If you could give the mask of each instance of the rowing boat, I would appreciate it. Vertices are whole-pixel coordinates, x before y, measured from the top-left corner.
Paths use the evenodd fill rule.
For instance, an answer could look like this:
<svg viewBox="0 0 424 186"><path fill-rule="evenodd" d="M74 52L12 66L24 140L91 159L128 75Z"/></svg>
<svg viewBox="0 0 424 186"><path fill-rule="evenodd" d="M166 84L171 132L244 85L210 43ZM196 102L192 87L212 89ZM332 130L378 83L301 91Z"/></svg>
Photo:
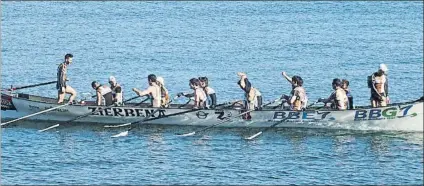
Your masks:
<svg viewBox="0 0 424 186"><path fill-rule="evenodd" d="M296 127L319 128L334 128L355 129L359 128L383 130L402 130L423 131L423 101L416 101L392 104L382 108L357 107L352 110L339 111L326 108L313 107L304 111L293 111L287 110L271 105L260 110L252 112L250 121L242 118L243 117L234 118L218 127L266 127L280 121L283 121L276 127ZM27 120L39 120L46 121L65 122L78 116L93 112L92 114L74 122L81 122L85 124L96 123L102 123L112 125L118 125L124 123L138 121L153 113L156 109L150 107L146 104L137 105L136 103L128 103L124 106L109 107L103 106L97 106L92 102L88 101L83 104L77 104L71 105L29 118ZM195 111L179 115L175 113L193 110L189 107L181 104L171 104L169 108L162 108L151 116L153 118L160 118L148 122L149 124L166 125L209 126L240 114L245 111L240 105L234 105L224 108L195 110ZM40 96L18 93L20 94L2 94L2 98L7 98L4 103L2 99L2 120L8 120L20 117L58 106L57 99ZM92 111L100 110L98 113Z"/></svg>

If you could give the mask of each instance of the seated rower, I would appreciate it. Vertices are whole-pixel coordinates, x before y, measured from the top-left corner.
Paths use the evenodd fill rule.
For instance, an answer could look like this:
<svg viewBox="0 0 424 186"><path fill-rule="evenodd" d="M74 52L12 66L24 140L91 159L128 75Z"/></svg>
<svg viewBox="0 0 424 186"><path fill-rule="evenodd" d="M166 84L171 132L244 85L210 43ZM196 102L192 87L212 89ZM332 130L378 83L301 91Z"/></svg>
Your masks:
<svg viewBox="0 0 424 186"><path fill-rule="evenodd" d="M303 86L303 79L299 76L293 76L291 79L283 70L282 75L291 83L292 87L292 90L290 94L290 96L283 95L282 97L289 103L291 110L302 111L300 110L306 109L307 102L308 100L307 96L306 91Z"/></svg>
<svg viewBox="0 0 424 186"><path fill-rule="evenodd" d="M371 90L371 96L370 98L372 107L385 107L389 101L388 94L388 84L387 73L388 69L386 65L384 64L380 64L380 67L378 71L374 73L370 76L368 76L368 86Z"/></svg>
<svg viewBox="0 0 424 186"><path fill-rule="evenodd" d="M109 79L110 89L111 87L113 99L113 103L118 106L123 105L123 91L121 86L117 82L115 77L114 76L110 76Z"/></svg>
<svg viewBox="0 0 424 186"><path fill-rule="evenodd" d="M96 90L96 97L97 95L96 103L98 106L103 105L108 106L113 104L113 100L112 91L108 86L104 85L102 85L96 81L93 81L91 85L94 90Z"/></svg>
<svg viewBox="0 0 424 186"><path fill-rule="evenodd" d="M346 110L347 108L348 100L345 90L342 89L342 83L340 79L336 78L337 79L333 79L332 86L334 90L334 92L326 99L322 99L317 100L326 104L328 103L331 103L331 108L339 110Z"/></svg>
<svg viewBox="0 0 424 186"><path fill-rule="evenodd" d="M343 79L342 82L342 89L345 90L347 98L348 98L348 107L346 107L350 110L353 109L353 96L352 96L350 91L349 88L349 81L345 79Z"/></svg>
<svg viewBox="0 0 424 186"><path fill-rule="evenodd" d="M210 87L209 88L208 82L208 78L206 77L199 77L200 85L203 89L207 96L207 101L209 109L210 108L215 108L217 102L215 90Z"/></svg>
<svg viewBox="0 0 424 186"><path fill-rule="evenodd" d="M149 95L152 99L152 106L153 108L157 108L161 107L161 89L157 84L157 79L155 75L154 74L150 74L149 76L148 74L148 80L149 86L146 90L142 91L135 88L132 89L137 95L142 96Z"/></svg>
<svg viewBox="0 0 424 186"><path fill-rule="evenodd" d="M239 72L236 74L240 77L240 81L239 79L238 83L240 87L245 93L246 102L247 102L246 106L246 110L255 110L253 109L261 110L262 102L262 98L261 93L257 89L253 87L248 79L246 74L241 72ZM247 117L248 119L250 116L250 112Z"/></svg>
<svg viewBox="0 0 424 186"><path fill-rule="evenodd" d="M169 103L170 99L169 97L169 93L165 86L163 77L157 77L157 83L158 85L161 89L161 96L162 100L161 103L162 107L169 107Z"/></svg>
<svg viewBox="0 0 424 186"><path fill-rule="evenodd" d="M192 78L191 80L190 78L189 84L190 88L194 90L194 103L193 108L204 108L206 105L206 95L204 91L201 87L200 85L200 81L198 79L194 78Z"/></svg>

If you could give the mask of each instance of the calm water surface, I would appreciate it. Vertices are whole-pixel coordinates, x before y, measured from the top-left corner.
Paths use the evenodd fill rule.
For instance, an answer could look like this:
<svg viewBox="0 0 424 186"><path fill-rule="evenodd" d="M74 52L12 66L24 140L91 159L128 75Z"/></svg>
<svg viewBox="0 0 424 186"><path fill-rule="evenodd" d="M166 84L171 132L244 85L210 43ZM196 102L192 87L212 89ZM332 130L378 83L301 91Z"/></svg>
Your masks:
<svg viewBox="0 0 424 186"><path fill-rule="evenodd" d="M55 80L57 66L67 52L74 54L74 62L69 68L69 83L80 93L93 91L89 85L94 79L106 84L108 76L113 75L123 84L128 97L134 96L131 87L145 88L147 74L154 73L164 77L171 94L188 90L188 80L193 77L208 76L212 87L217 91L219 102L243 98L236 83L238 70L246 72L254 86L261 91L266 102L290 91L290 86L281 76L281 71L302 76L310 99L314 100L330 95L332 78L347 78L350 82L356 105L368 105L369 91L366 82L366 76L377 70L379 63L385 63L389 66L390 96L393 102L413 100L423 95L423 2L2 2L2 47L1 84L3 88L12 85L24 85ZM174 133L190 131L194 128L144 126L132 131L128 137L114 139L109 137L120 130L106 130L99 126L87 127L79 126L42 133L36 132L44 123L20 122L10 128L2 129L1 184L249 184L423 184L423 133L301 129L281 129L268 132L252 142L241 139L258 131L254 129L216 129L199 136L186 138L176 137ZM31 93L55 97L55 87L50 85L26 90Z"/></svg>

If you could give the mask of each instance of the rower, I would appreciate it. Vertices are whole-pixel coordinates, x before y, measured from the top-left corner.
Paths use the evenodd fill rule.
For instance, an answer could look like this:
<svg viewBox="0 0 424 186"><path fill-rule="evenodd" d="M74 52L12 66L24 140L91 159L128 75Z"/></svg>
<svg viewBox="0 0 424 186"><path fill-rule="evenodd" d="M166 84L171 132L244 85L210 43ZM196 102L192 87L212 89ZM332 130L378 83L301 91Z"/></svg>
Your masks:
<svg viewBox="0 0 424 186"><path fill-rule="evenodd" d="M113 104L113 97L111 88L105 85L102 85L96 81L92 81L91 85L94 90L96 90L96 97L97 95L96 104L99 106L103 105L108 106Z"/></svg>
<svg viewBox="0 0 424 186"><path fill-rule="evenodd" d="M368 86L371 90L371 96L370 98L372 107L382 107L386 106L389 101L388 94L388 84L387 73L388 69L386 65L384 64L380 64L379 69L378 71L374 73L370 76L368 76Z"/></svg>
<svg viewBox="0 0 424 186"><path fill-rule="evenodd" d="M152 99L152 107L157 108L161 107L161 89L157 84L157 79L155 75L153 74L149 74L148 77L149 86L146 90L142 91L135 88L132 89L137 95L142 96L149 95Z"/></svg>
<svg viewBox="0 0 424 186"><path fill-rule="evenodd" d="M169 107L169 100L170 102L169 93L167 89L166 89L163 77L157 77L157 83L158 85L161 89L161 101L162 99L161 103L162 107Z"/></svg>
<svg viewBox="0 0 424 186"><path fill-rule="evenodd" d="M114 76L110 76L109 79L110 89L111 87L113 98L113 103L118 106L124 105L123 104L123 90L120 84L118 84L115 77Z"/></svg>
<svg viewBox="0 0 424 186"><path fill-rule="evenodd" d="M253 109L257 110L261 110L262 100L262 98L261 94L258 89L257 89L253 87L248 79L246 74L241 72L238 72L237 74L240 78L240 81L239 79L238 83L241 89L245 92L245 96L247 104L245 104L246 108L246 110L253 110ZM248 120L250 117L250 113L248 113L247 118Z"/></svg>
<svg viewBox="0 0 424 186"><path fill-rule="evenodd" d="M283 70L282 74L285 78L292 86L292 90L290 94L292 96L288 96L284 95L282 96L290 105L291 110L302 111L300 110L306 109L307 102L308 100L307 96L306 91L303 86L303 79L299 76L293 76L291 79Z"/></svg>
<svg viewBox="0 0 424 186"><path fill-rule="evenodd" d="M352 97L351 92L349 88L349 81L345 79L343 79L342 82L342 89L345 90L347 98L348 98L348 107L346 107L350 110L353 109L353 95Z"/></svg>
<svg viewBox="0 0 424 186"><path fill-rule="evenodd" d="M71 94L71 95L68 102L72 104L77 94L76 92L71 86L67 85L66 81L70 80L67 77L67 70L68 66L72 63L73 55L71 54L67 54L66 53L64 62L59 65L57 69L57 82L56 87L58 91L58 102L59 104L63 102L65 97L65 94Z"/></svg>
<svg viewBox="0 0 424 186"><path fill-rule="evenodd" d="M200 85L200 83L199 79L195 78L193 78L189 80L189 84L190 88L194 90L194 103L193 108L195 109L200 108L204 108L206 105L206 101L207 97L204 91Z"/></svg>
<svg viewBox="0 0 424 186"><path fill-rule="evenodd" d="M217 102L215 90L210 87L209 88L208 82L208 78L206 77L199 77L200 85L203 89L207 96L207 104L209 108L215 108Z"/></svg>
<svg viewBox="0 0 424 186"><path fill-rule="evenodd" d="M333 78L332 86L334 90L332 94L326 99L321 98L317 101L319 102L323 102L324 104L331 103L331 108L339 110L346 110L347 108L348 100L345 90L342 89L342 83L340 79L336 78L334 80Z"/></svg>

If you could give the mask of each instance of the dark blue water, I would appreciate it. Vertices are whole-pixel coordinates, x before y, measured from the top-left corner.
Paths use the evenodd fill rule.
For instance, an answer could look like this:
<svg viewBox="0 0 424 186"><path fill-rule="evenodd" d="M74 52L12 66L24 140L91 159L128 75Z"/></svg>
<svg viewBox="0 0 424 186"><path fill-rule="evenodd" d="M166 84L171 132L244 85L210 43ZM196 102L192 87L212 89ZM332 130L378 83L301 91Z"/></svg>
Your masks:
<svg viewBox="0 0 424 186"><path fill-rule="evenodd" d="M109 76L114 75L123 85L128 97L134 96L131 87L145 88L147 74L154 73L164 77L166 85L172 95L188 89L188 80L193 77L208 76L212 87L217 91L219 102L243 98L237 83L237 71L246 72L253 85L261 91L266 102L290 91L290 85L281 77L281 71L303 77L310 101L330 95L332 78L345 78L349 80L356 105L368 105L370 96L365 77L377 70L380 63L386 63L389 69L391 102L399 102L417 99L423 95L423 2L2 2L2 44L1 86L24 85L55 80L57 66L67 52L74 54L74 63L68 68L69 84L80 93L93 91L89 85L94 79L106 83ZM423 133L369 131L344 131L301 129L282 129L265 133L258 139L250 142L241 139L258 131L251 129L217 129L200 136L185 138L177 137L173 133L191 131L192 128L145 126L132 131L128 137L114 139L109 137L120 130L104 130L101 126L64 128L46 133L37 133L37 123L20 122L11 128L2 129L1 184L264 184L423 184ZM51 85L23 91L46 96L56 96L55 86Z"/></svg>

